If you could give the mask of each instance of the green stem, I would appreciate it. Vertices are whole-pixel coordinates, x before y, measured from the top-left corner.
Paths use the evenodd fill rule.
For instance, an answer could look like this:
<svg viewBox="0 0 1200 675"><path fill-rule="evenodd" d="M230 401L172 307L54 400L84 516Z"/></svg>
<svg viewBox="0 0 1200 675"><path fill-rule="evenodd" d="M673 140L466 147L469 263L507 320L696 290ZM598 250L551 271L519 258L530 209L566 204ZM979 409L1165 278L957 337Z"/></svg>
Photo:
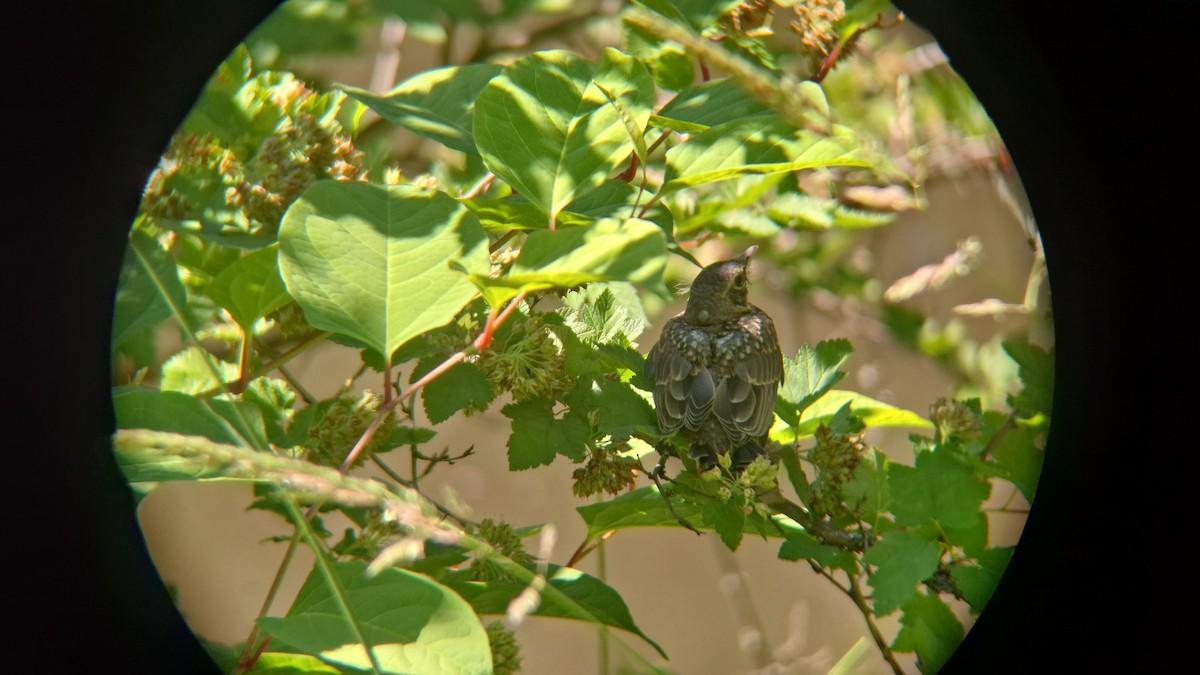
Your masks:
<svg viewBox="0 0 1200 675"><path fill-rule="evenodd" d="M374 673L381 674L383 670L374 652L345 597L344 592L335 575L320 540L312 531L308 518L299 508L290 496L283 500L298 530L315 555L315 563L325 581L328 585L341 612L346 619L358 642L364 648Z"/></svg>
<svg viewBox="0 0 1200 675"><path fill-rule="evenodd" d="M300 538L300 530L296 529L273 580L266 597L257 616L261 619L267 615L285 576ZM256 621L247 639L242 653L232 675L239 675L252 669L270 639L268 635L259 648L253 649L259 637L260 629Z"/></svg>
<svg viewBox="0 0 1200 675"><path fill-rule="evenodd" d="M883 657L887 662L895 675L906 675L896 659L878 627L872 619L872 613L866 602L860 586L853 576L848 575L850 583L848 594L857 606L865 621L871 635Z"/></svg>

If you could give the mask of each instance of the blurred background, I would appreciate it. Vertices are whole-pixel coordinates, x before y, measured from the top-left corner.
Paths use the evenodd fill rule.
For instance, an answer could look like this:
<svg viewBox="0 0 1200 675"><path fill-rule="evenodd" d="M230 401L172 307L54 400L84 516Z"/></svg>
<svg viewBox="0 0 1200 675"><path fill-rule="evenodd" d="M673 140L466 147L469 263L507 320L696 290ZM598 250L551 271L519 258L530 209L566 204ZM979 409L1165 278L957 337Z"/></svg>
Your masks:
<svg viewBox="0 0 1200 675"><path fill-rule="evenodd" d="M776 320L785 354L829 338L848 338L855 348L841 386L924 416L939 397L979 396L986 407L1001 407L1014 382L1015 366L1000 350L1000 339L1021 335L1046 348L1052 344L1048 292L1039 245L1019 179L987 117L946 62L931 35L889 13L889 28L870 33L824 83L839 122L875 129L882 144L921 179L923 205L890 204L895 222L859 230L782 229L752 270L751 298ZM778 544L747 536L734 554L715 537L676 529L621 531L579 565L619 590L639 627L671 656L666 663L636 636L613 633L602 658L602 637L587 623L532 617L517 629L525 673L596 672L624 672L629 648L669 672L688 674L756 672L741 646L757 630L775 658L774 672L825 672L862 639L866 647L849 673L888 673L854 604L806 565L778 560ZM619 2L499 2L489 21L425 22L401 14L402 2L288 2L246 41L257 69L289 70L321 90L339 82L383 93L408 77L435 67L562 47L587 55L620 43ZM287 546L267 539L291 533L277 514L246 510L254 495L246 484L180 482L162 483L141 502L139 516L151 555L193 631L209 641L231 644L245 639ZM475 455L432 474L421 483L431 496L465 504L474 518L492 517L519 525L554 522L559 537L551 559L564 562L586 534L570 485L573 466L564 461L516 474L507 470L506 446L511 424L497 406L466 419L459 414L438 426L438 442L457 452L474 445ZM289 364L292 375L320 399L335 394L362 364L357 351L326 342ZM364 119L361 132L412 176L429 170L445 150L406 131ZM1015 545L1024 522L1022 498L1006 483L997 483L988 504L1007 508L989 516L991 545ZM871 430L866 438L898 462L912 463L908 429ZM271 613L283 614L307 574L312 556L301 548ZM665 320L683 308L679 302L646 304L653 326L637 341L644 354ZM725 240L711 240L691 252L705 263L741 250ZM678 261L668 271L672 287L689 281L696 268ZM164 330L155 349L164 356L179 350L178 334ZM895 614L878 621L889 640L899 630ZM954 605L965 626L973 621L964 603ZM917 672L911 655L899 654L906 671ZM329 515L325 524L336 534L345 526ZM369 374L355 384L379 391Z"/></svg>

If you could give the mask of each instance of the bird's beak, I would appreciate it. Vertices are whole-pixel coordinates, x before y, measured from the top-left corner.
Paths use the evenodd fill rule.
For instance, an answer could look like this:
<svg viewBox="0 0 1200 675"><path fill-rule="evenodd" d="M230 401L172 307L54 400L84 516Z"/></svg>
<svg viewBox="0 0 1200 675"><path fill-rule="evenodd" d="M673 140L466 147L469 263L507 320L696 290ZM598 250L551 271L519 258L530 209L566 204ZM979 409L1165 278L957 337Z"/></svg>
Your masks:
<svg viewBox="0 0 1200 675"><path fill-rule="evenodd" d="M747 264L758 249L758 245L751 245L741 256L737 259L745 264Z"/></svg>

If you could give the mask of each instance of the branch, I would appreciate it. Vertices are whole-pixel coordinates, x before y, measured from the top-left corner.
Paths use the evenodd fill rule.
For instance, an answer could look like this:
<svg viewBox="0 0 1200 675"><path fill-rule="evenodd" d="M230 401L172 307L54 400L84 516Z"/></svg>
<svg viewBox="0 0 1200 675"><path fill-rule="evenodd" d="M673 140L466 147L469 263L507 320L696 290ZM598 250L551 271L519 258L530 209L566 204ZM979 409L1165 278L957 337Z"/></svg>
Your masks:
<svg viewBox="0 0 1200 675"><path fill-rule="evenodd" d="M777 512L790 518L798 523L807 531L815 536L824 543L837 546L852 552L860 552L865 550L866 544L863 535L842 530L823 520L814 519L809 512L783 496L779 489L775 488L760 495L762 502Z"/></svg>
<svg viewBox="0 0 1200 675"><path fill-rule="evenodd" d="M872 613L866 602L860 586L853 576L848 575L850 585L848 594L859 609L867 624L868 629L880 652L896 675L906 675L891 650L879 629L872 618Z"/></svg>

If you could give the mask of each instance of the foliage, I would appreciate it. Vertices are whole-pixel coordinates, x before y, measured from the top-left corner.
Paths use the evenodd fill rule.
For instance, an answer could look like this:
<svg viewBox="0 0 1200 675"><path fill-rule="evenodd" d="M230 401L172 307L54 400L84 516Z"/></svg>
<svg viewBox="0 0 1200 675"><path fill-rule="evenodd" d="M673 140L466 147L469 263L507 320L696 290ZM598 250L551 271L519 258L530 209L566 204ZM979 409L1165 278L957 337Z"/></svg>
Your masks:
<svg viewBox="0 0 1200 675"><path fill-rule="evenodd" d="M162 480L253 482L259 508L280 514L294 530L289 546L309 546L317 562L284 616L261 616L238 657L213 655L233 671L514 672L521 662L512 629L528 614L581 620L634 635L667 656L635 623L617 589L571 566L603 539L632 526L710 530L734 551L746 535L777 540L782 561L806 560L857 604L867 621L899 611L902 628L891 642L876 638L880 653L915 652L922 671L937 670L965 634L946 598L984 608L1012 552L989 545L985 502L1001 481L1034 498L1052 397L1052 354L1024 340L1002 344L1020 384L1004 402L939 399L926 418L838 386L854 347L844 338L804 346L787 359L767 457L734 474L726 461L703 474L682 451L685 441L659 432L636 339L670 295L667 282L702 243L727 237L759 240L794 293L820 287L861 296L866 285L838 259L846 241L921 204L920 181L937 170L908 147L886 152L871 111L834 115L853 87L823 82L889 14L885 2L732 3L658 0L633 3L609 22L622 32L624 47L481 52L469 63L420 73L385 93L306 82L292 72L266 69L303 54L351 49L364 29L400 17L427 38L447 40L456 24L492 25L530 12L566 9L550 2L502 2L483 14L473 3L319 2L292 0L222 63L153 172L133 227L114 312L114 363L131 376L114 389L117 458L131 484L143 493ZM564 460L575 464L573 494L602 499L579 507L589 537L565 565L525 551L525 538L552 538L552 525L471 520L426 498L418 482L431 471L467 458L473 449L429 451L440 423L492 408L510 421L508 468L521 472ZM287 361L324 340L350 346L388 383L382 391L314 398L286 372ZM422 175L408 178L362 123L367 109L386 127L403 128L430 141ZM914 464L896 463L867 440L866 431L886 427L913 428ZM944 90L930 90L921 109L980 126L974 107L933 105ZM334 542L317 512L341 511L356 525ZM178 327L183 345L159 359L154 341L164 324ZM350 475L367 460L384 469L390 481L366 481ZM407 477L385 462L403 447L410 457ZM674 455L685 468L664 483L661 468ZM772 34L771 12L779 12L791 34ZM431 429L418 425L417 395ZM642 463L653 452L661 459L656 471Z"/></svg>

